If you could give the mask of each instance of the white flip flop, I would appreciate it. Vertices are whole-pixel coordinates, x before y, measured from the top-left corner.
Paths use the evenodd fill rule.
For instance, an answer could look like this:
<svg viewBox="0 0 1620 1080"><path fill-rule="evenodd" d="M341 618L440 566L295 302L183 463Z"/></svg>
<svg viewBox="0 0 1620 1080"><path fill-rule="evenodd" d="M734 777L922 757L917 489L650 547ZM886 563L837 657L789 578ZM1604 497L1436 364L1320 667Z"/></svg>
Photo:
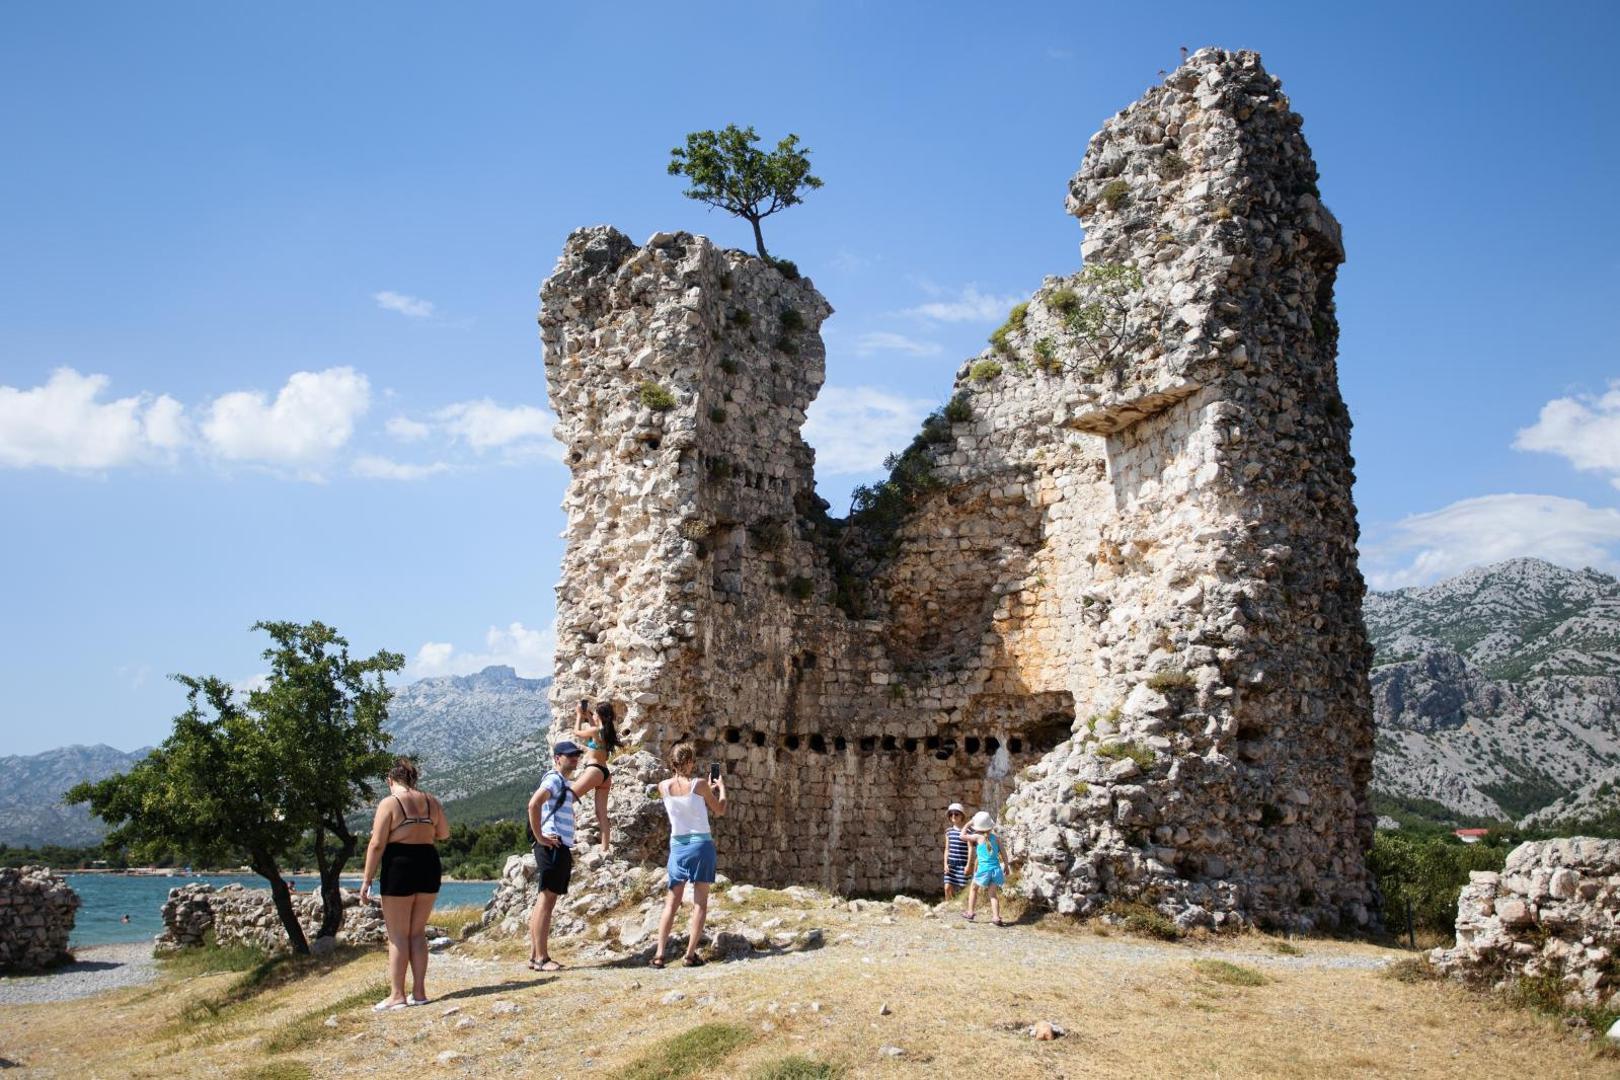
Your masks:
<svg viewBox="0 0 1620 1080"><path fill-rule="evenodd" d="M392 1003L385 1000L376 1004L372 1007L372 1011L378 1012L402 1010L408 1007L408 1002L402 1002Z"/></svg>

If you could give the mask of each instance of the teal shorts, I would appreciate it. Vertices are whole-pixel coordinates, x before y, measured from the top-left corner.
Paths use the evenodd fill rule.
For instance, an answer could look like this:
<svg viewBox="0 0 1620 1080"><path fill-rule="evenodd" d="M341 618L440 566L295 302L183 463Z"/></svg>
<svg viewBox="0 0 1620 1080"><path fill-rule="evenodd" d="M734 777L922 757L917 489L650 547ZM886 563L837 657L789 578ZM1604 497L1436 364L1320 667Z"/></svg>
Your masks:
<svg viewBox="0 0 1620 1080"><path fill-rule="evenodd" d="M997 864L987 868L983 867L976 870L974 877L974 884L980 886L995 886L1000 887L1005 885L1005 879L1001 866Z"/></svg>

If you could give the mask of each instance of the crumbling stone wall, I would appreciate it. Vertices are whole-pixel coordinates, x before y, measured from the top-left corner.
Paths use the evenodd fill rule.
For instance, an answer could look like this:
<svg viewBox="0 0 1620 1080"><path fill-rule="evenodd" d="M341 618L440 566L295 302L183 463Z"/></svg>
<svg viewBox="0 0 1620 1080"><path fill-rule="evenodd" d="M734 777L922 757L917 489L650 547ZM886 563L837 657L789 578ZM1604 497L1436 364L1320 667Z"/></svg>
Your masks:
<svg viewBox="0 0 1620 1080"><path fill-rule="evenodd" d="M0 868L0 971L29 971L38 970L72 959L67 947L81 900L65 880L44 867Z"/></svg>
<svg viewBox="0 0 1620 1080"><path fill-rule="evenodd" d="M547 382L570 469L568 547L558 593L556 715L581 696L612 698L648 751L688 735L731 776L735 815L719 826L723 862L749 881L812 883L845 891L937 888L942 806L953 799L1006 814L1025 892L1063 912L1089 912L1112 897L1150 901L1188 924L1257 919L1298 925L1366 921L1372 896L1363 861L1373 825L1365 797L1373 744L1346 413L1337 390L1332 282L1343 254L1337 225L1320 203L1298 116L1254 54L1204 49L1095 136L1070 187L1069 207L1085 223L1085 270L1046 282L986 351L958 371L950 410L924 428L899 525L827 519L800 428L825 371L819 327L831 309L809 282L690 234L659 234L641 248L606 226L576 231L541 294ZM646 793L615 788L616 805Z"/></svg>
<svg viewBox="0 0 1620 1080"><path fill-rule="evenodd" d="M291 948L268 889L249 889L236 882L218 888L204 881L172 888L161 912L165 929L155 941L156 952L173 951L204 944L210 931L219 946L246 945L273 953ZM380 906L360 904L357 891L342 890L345 915L334 944L372 945L387 941ZM307 940L314 946L324 906L318 893L296 893L291 899Z"/></svg>
<svg viewBox="0 0 1620 1080"><path fill-rule="evenodd" d="M1463 980L1503 985L1521 977L1557 977L1569 1005L1613 1006L1620 988L1620 841L1573 838L1524 843L1508 854L1502 873L1474 871L1459 898L1455 946L1431 951L1430 961L1440 972Z"/></svg>

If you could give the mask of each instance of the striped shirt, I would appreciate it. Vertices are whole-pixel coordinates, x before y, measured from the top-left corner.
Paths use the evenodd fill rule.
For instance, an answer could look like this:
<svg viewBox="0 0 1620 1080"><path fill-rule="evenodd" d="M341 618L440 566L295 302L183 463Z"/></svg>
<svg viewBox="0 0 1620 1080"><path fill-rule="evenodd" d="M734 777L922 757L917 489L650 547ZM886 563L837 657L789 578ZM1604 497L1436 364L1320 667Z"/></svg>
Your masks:
<svg viewBox="0 0 1620 1080"><path fill-rule="evenodd" d="M962 832L959 827L952 825L947 828L946 837L946 861L949 866L966 868L969 856L969 850L966 842L962 837Z"/></svg>
<svg viewBox="0 0 1620 1080"><path fill-rule="evenodd" d="M565 847L573 847L575 843L575 796L560 773L552 769L541 781L540 788L547 795L540 809L541 835L557 837Z"/></svg>

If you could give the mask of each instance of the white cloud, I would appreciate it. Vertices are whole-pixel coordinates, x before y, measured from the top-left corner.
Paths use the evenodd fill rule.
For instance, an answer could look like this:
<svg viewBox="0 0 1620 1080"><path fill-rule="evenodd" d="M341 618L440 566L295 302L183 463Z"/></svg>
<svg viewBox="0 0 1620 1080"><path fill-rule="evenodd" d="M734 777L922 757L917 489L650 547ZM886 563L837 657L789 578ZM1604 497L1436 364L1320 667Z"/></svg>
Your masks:
<svg viewBox="0 0 1620 1080"><path fill-rule="evenodd" d="M492 665L510 665L520 677L537 678L552 674L555 639L552 629L530 629L520 622L514 622L505 627L491 626L486 633L483 651L461 652L452 643L428 642L421 646L407 668L407 675L412 678L470 674Z"/></svg>
<svg viewBox="0 0 1620 1080"><path fill-rule="evenodd" d="M262 391L235 391L213 400L201 431L210 449L225 459L294 465L316 464L349 442L356 420L368 410L370 393L368 378L349 367L338 367L319 372L294 372L271 402Z"/></svg>
<svg viewBox="0 0 1620 1080"><path fill-rule="evenodd" d="M116 670L117 677L126 682L130 689L138 689L145 685L149 680L152 670L149 664L142 663L132 663L119 666Z"/></svg>
<svg viewBox="0 0 1620 1080"><path fill-rule="evenodd" d="M1591 567L1611 572L1620 571L1620 509L1591 506L1579 500L1546 495L1498 494L1462 500L1436 511L1410 516L1384 530L1369 530L1371 537L1363 546L1362 561L1370 584L1378 590L1425 584L1472 567L1529 555L1574 568Z"/></svg>
<svg viewBox="0 0 1620 1080"><path fill-rule="evenodd" d="M269 673L259 673L235 682L231 684L232 689L239 695L244 697L253 692L266 689L269 685Z"/></svg>
<svg viewBox="0 0 1620 1080"><path fill-rule="evenodd" d="M182 405L171 397L144 394L105 402L97 400L111 381L105 374L83 375L70 368L60 368L42 386L28 389L0 386L0 467L44 467L71 470L96 470L165 458L187 441L187 426Z"/></svg>
<svg viewBox="0 0 1620 1080"><path fill-rule="evenodd" d="M967 285L954 296L932 301L905 310L903 314L939 322L1001 322L1012 306L1021 300L1016 296L999 297L980 291L976 285ZM925 291L940 293L937 288L925 285Z"/></svg>
<svg viewBox="0 0 1620 1080"><path fill-rule="evenodd" d="M906 398L878 388L827 386L810 406L803 436L817 451L817 475L824 476L870 472L881 468L883 459L891 452L902 450L916 434L932 403L926 399Z"/></svg>
<svg viewBox="0 0 1620 1080"><path fill-rule="evenodd" d="M385 427L388 433L395 438L402 441L417 441L424 438L431 433L431 425L400 416L396 416L387 421Z"/></svg>
<svg viewBox="0 0 1620 1080"><path fill-rule="evenodd" d="M856 346L857 352L863 355L869 355L875 352L899 352L914 356L922 357L938 355L942 350L938 344L919 340L897 333L882 331L865 333L857 339Z"/></svg>
<svg viewBox="0 0 1620 1080"><path fill-rule="evenodd" d="M1513 445L1516 449L1552 453L1564 457L1578 470L1605 473L1616 487L1620 487L1620 379L1610 382L1608 391L1601 396L1585 395L1555 399L1544 405L1535 424L1519 431Z"/></svg>
<svg viewBox="0 0 1620 1080"><path fill-rule="evenodd" d="M493 448L505 448L513 450L538 450L559 457L562 450L550 438L557 419L549 411L535 406L523 405L505 407L487 398L450 405L437 411L433 418L450 436L481 452Z"/></svg>
<svg viewBox="0 0 1620 1080"><path fill-rule="evenodd" d="M380 308L396 312L411 318L427 318L432 316L436 306L430 301L391 291L386 290L373 293L373 299Z"/></svg>
<svg viewBox="0 0 1620 1080"><path fill-rule="evenodd" d="M362 455L355 460L351 467L351 472L358 477L407 481L420 479L449 471L451 466L444 462L434 462L427 464L400 463L378 455Z"/></svg>

